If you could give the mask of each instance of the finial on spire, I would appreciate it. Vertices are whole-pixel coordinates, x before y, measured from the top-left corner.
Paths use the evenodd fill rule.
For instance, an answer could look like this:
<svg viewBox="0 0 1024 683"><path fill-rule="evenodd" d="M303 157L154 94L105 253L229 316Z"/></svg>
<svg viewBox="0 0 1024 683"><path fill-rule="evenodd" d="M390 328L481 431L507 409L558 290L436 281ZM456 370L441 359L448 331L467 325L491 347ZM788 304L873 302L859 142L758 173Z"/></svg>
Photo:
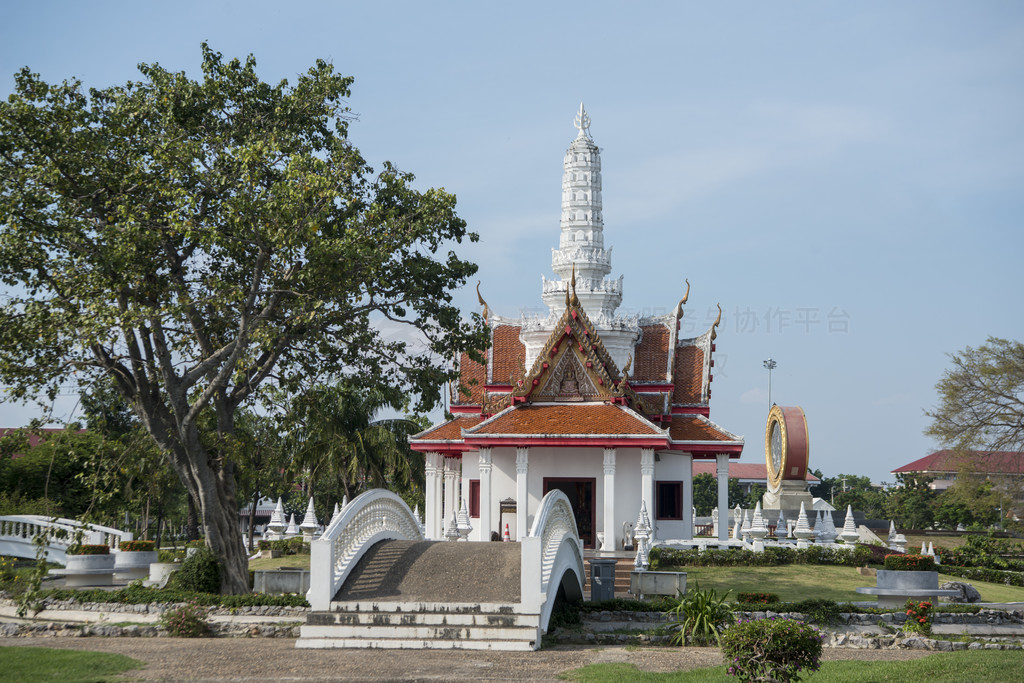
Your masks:
<svg viewBox="0 0 1024 683"><path fill-rule="evenodd" d="M572 273L570 282L571 288L571 298L570 303L575 306L579 306L579 299L577 298L576 289L575 262L573 264Z"/></svg>
<svg viewBox="0 0 1024 683"><path fill-rule="evenodd" d="M582 101L574 121L574 125L579 131L578 138L589 137L590 117L586 112Z"/></svg>

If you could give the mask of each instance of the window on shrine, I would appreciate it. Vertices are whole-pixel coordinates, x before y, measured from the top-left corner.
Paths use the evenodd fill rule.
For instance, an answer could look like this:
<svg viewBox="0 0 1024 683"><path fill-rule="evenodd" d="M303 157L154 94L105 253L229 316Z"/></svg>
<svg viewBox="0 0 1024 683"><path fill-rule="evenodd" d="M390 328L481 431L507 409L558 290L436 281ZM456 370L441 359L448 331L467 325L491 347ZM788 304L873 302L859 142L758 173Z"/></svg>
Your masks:
<svg viewBox="0 0 1024 683"><path fill-rule="evenodd" d="M470 518L479 518L480 514L480 480L469 480L469 500L468 505Z"/></svg>
<svg viewBox="0 0 1024 683"><path fill-rule="evenodd" d="M676 481L674 482L657 482L656 487L656 518L660 520L682 520L683 500L683 495L682 482Z"/></svg>

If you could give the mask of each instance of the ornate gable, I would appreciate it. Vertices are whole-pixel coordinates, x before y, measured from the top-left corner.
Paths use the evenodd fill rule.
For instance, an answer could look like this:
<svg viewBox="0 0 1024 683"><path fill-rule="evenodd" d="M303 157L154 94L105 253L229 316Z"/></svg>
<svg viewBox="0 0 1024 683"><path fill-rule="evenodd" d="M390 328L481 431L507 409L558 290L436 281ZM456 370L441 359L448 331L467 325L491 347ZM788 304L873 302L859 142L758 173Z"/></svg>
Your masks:
<svg viewBox="0 0 1024 683"><path fill-rule="evenodd" d="M587 371L572 344L566 344L555 361L553 371L543 376L543 382L533 395L536 400L542 400L560 402L577 402L598 400L607 397L608 392L599 390L592 377Z"/></svg>

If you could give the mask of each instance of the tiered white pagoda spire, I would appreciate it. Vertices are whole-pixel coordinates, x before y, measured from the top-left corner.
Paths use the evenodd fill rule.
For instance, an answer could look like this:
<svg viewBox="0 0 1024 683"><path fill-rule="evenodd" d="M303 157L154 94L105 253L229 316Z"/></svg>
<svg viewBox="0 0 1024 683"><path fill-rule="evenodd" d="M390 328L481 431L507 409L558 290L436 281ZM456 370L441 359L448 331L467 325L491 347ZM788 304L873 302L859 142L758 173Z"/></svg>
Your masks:
<svg viewBox="0 0 1024 683"><path fill-rule="evenodd" d="M565 153L563 168L560 232L559 247L552 250L552 269L561 278L556 280L543 279L543 298L553 314L560 314L564 309L565 295L574 266L576 273L576 293L587 314L594 320L612 317L622 300L622 277L611 279L607 277L611 271L611 249L605 249L603 231L601 165L599 149L589 134L590 118L581 102L574 122L578 135Z"/></svg>
<svg viewBox="0 0 1024 683"><path fill-rule="evenodd" d="M611 249L605 249L602 201L601 163L599 149L589 134L590 118L581 102L574 124L578 132L564 156L559 247L552 250L552 268L558 279L542 278L542 298L550 310L547 316L522 320L521 338L526 350L525 366L530 367L546 341L553 326L565 311L567 291L575 269L575 293L591 321L600 333L604 346L618 367L623 368L640 337L639 316L624 316L615 314L623 297L623 277L611 279Z"/></svg>

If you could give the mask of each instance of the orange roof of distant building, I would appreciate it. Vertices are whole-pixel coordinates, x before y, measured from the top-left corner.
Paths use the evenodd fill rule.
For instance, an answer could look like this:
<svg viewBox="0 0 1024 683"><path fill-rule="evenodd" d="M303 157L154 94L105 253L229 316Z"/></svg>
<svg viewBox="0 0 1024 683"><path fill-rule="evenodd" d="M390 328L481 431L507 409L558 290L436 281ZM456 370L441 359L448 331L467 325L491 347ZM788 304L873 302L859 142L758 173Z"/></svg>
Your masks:
<svg viewBox="0 0 1024 683"><path fill-rule="evenodd" d="M767 463L751 463L729 462L729 477L744 480L767 480ZM712 461L705 461L695 460L693 464L693 475L705 474L716 475L716 463ZM815 483L821 480L809 472L806 475L806 481Z"/></svg>
<svg viewBox="0 0 1024 683"><path fill-rule="evenodd" d="M940 450L891 471L895 474L900 473L957 472L967 469L978 473L993 474L1024 474L1024 453L1008 451L966 451Z"/></svg>

